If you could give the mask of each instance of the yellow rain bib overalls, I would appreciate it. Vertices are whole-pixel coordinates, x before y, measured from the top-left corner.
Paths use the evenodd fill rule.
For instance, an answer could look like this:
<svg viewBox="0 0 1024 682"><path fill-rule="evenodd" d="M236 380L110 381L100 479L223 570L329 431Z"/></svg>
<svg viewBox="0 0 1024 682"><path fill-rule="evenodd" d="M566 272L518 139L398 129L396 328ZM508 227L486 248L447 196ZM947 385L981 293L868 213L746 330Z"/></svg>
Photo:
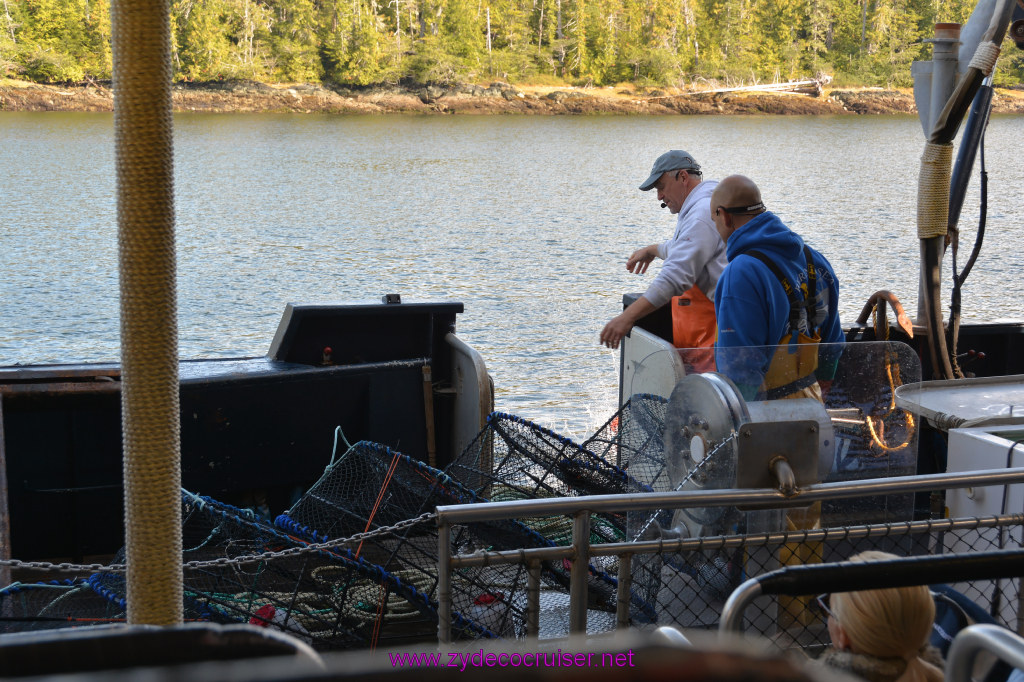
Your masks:
<svg viewBox="0 0 1024 682"><path fill-rule="evenodd" d="M768 399L812 398L824 402L816 376L821 330L816 325L816 273L810 250L805 245L804 250L808 273L806 289L794 287L778 266L762 253L755 251L745 252L764 263L782 284L790 304L789 329L779 342L768 368L761 389ZM800 565L820 562L824 559L821 541L807 542L786 542L780 549L779 560L782 565ZM814 619L806 597L779 597L779 624L783 627L805 627ZM815 529L820 527L821 503L817 501L806 508L786 510L786 527L788 531ZM801 330L800 323L802 315L806 316L806 334Z"/></svg>
<svg viewBox="0 0 1024 682"><path fill-rule="evenodd" d="M811 397L821 401L822 397L815 373L818 367L818 356L821 339L820 327L815 326L816 314L816 273L809 248L805 246L804 251L807 267L807 286L794 287L779 267L763 253L755 250L745 253L763 262L782 284L790 304L789 329L780 340L772 358L762 384L761 391L768 399L797 398ZM805 316L807 333L801 330L801 316Z"/></svg>

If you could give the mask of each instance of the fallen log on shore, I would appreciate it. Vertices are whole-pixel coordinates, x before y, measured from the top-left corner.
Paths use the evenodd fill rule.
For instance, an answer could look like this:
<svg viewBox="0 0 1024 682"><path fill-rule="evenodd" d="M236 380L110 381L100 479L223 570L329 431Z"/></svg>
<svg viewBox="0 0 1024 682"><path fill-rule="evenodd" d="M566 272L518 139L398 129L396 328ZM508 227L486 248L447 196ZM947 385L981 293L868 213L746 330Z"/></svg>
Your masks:
<svg viewBox="0 0 1024 682"><path fill-rule="evenodd" d="M831 78L827 76L822 77L782 82L758 84L743 86L715 88L682 93L669 97L686 97L702 95L740 92L759 93L783 93L787 92L820 96L826 86L831 82Z"/></svg>

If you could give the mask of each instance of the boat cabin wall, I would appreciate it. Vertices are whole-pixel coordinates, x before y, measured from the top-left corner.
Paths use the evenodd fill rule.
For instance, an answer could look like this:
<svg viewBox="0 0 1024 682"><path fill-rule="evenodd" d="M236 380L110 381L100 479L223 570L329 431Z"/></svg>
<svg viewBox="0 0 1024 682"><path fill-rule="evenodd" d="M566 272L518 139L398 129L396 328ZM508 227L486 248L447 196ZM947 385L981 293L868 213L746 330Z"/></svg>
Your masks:
<svg viewBox="0 0 1024 682"><path fill-rule="evenodd" d="M239 506L262 506L275 516L319 478L331 458L337 426L350 443L368 439L427 462L432 452L438 468L445 466L459 446L454 425L458 397L453 389L453 349L444 337L453 331L462 303L355 306L289 306L267 358L183 361L180 366L182 484L186 489ZM112 554L123 545L123 505L119 371L115 364L0 368L0 405L3 427L0 454L6 462L12 555L22 560L68 558L75 560ZM338 439L337 456L345 452L344 441Z"/></svg>
<svg viewBox="0 0 1024 682"><path fill-rule="evenodd" d="M461 303L398 303L394 304L337 306L288 304L268 354L271 360L319 366L326 365L350 365L429 357L433 362L442 364L437 369L446 376L450 369L448 356L434 351L445 347L444 337L450 331L454 331L456 314L464 311Z"/></svg>

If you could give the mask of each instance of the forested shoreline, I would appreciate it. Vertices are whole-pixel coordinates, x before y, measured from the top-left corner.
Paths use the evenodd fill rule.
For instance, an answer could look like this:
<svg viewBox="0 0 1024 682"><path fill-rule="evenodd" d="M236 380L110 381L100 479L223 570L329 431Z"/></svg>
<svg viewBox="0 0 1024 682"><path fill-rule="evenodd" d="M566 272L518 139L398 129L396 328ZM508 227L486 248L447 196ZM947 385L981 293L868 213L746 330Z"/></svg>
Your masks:
<svg viewBox="0 0 1024 682"><path fill-rule="evenodd" d="M381 85L480 83L500 82L589 87L628 83L643 88L664 87L689 88L826 76L837 86L908 87L911 61L930 57L928 38L936 21L966 22L975 0L957 0L940 4L933 0L174 0L171 7L172 55L175 81L191 83L245 80L263 83L309 83L351 88ZM40 83L89 83L111 78L110 5L102 0L0 0L0 75ZM1008 43L997 68L997 85L1016 85L1024 74L1020 51Z"/></svg>
<svg viewBox="0 0 1024 682"><path fill-rule="evenodd" d="M916 114L912 90L873 88L827 89L816 95L769 92L684 92L673 89L644 91L630 86L591 88L519 86L496 82L485 87L471 84L374 86L350 88L317 84L268 84L239 80L202 83L178 83L171 86L172 106L175 112L213 113L400 114L655 115L839 115ZM112 112L114 93L109 82L92 82L81 85L49 85L0 78L0 111L25 111ZM1024 114L1024 90L997 89L994 94L993 113Z"/></svg>

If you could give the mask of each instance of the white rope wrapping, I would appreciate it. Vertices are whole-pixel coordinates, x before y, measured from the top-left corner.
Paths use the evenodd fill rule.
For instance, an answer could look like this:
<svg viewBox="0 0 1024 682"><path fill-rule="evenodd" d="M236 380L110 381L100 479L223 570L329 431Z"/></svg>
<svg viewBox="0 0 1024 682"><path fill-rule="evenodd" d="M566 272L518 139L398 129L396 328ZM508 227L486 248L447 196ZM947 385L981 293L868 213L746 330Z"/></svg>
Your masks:
<svg viewBox="0 0 1024 682"><path fill-rule="evenodd" d="M1000 47L991 41L985 42L979 44L969 64L969 68L974 68L979 70L987 77L991 74L995 66L1000 53Z"/></svg>
<svg viewBox="0 0 1024 682"><path fill-rule="evenodd" d="M940 144L928 142L921 159L921 166L919 178L917 222L919 240L939 236L944 236L947 232L949 204L949 193L953 147L952 143Z"/></svg>

